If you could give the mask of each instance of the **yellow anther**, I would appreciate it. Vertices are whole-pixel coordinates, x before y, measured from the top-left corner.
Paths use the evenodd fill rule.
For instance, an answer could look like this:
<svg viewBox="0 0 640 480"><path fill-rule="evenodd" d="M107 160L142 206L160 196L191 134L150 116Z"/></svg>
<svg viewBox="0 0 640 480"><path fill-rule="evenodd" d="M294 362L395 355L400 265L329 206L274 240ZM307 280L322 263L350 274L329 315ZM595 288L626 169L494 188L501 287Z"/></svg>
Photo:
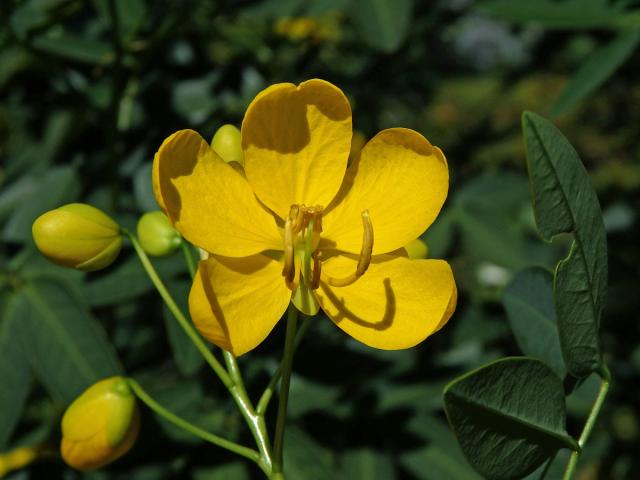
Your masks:
<svg viewBox="0 0 640 480"><path fill-rule="evenodd" d="M372 222L371 221L368 210L362 211L363 230L363 238L361 250L355 273L343 278L336 278L322 274L322 280L329 285L339 287L347 286L352 284L366 272L371 262L374 238Z"/></svg>
<svg viewBox="0 0 640 480"><path fill-rule="evenodd" d="M320 262L316 250L319 243L322 230L322 219L323 207L319 205L308 207L302 204L295 204L290 207L289 214L285 221L284 236L284 265L282 273L288 288L294 290L300 282L304 282L305 287L314 289L319 287L320 271Z"/></svg>

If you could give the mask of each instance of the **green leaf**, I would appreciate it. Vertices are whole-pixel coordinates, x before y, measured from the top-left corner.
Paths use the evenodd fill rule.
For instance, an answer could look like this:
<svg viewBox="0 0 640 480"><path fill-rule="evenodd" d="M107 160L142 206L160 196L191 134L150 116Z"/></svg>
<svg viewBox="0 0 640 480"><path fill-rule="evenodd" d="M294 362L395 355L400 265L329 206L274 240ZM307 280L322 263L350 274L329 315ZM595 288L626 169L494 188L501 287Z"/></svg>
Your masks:
<svg viewBox="0 0 640 480"><path fill-rule="evenodd" d="M471 465L484 476L496 480L520 478L532 472L562 447L578 449L577 443L567 435L565 428L566 415L562 381L550 368L538 360L525 357L513 357L502 359L486 365L457 378L444 388L445 409L448 419L462 449Z"/></svg>
<svg viewBox="0 0 640 480"><path fill-rule="evenodd" d="M159 210L160 208L155 198L153 190L151 178L152 166L152 162L148 162L141 165L135 172L133 180L133 191L136 204L141 211L145 212Z"/></svg>
<svg viewBox="0 0 640 480"><path fill-rule="evenodd" d="M5 217L14 211L27 201L30 196L33 195L37 188L38 182L32 175L24 175L13 182L2 186L2 190L0 193L0 221L4 220Z"/></svg>
<svg viewBox="0 0 640 480"><path fill-rule="evenodd" d="M151 291L155 288L140 263L138 257L134 255L129 258L113 271L93 281L87 282L84 287L84 297L88 299L91 306L96 307L110 305L131 300ZM165 281L179 273L185 271L184 261L181 256L175 255L165 258L154 259L153 262L161 278Z"/></svg>
<svg viewBox="0 0 640 480"><path fill-rule="evenodd" d="M427 440L427 445L417 450L402 454L400 459L403 466L419 479L430 480L482 480L480 476L468 465L455 437L452 433L447 424L434 416L424 415L418 415L412 419L409 425L409 432Z"/></svg>
<svg viewBox="0 0 640 480"><path fill-rule="evenodd" d="M19 337L23 346L29 353L29 359L34 372L55 400L65 403L69 403L86 388L100 379L122 373L122 369L115 353L99 323L81 304L73 293L70 284L42 279L33 281L23 287L17 295L21 311L21 319L19 329Z"/></svg>
<svg viewBox="0 0 640 480"><path fill-rule="evenodd" d="M352 3L351 18L356 29L364 41L372 47L386 53L392 53L400 47L409 30L413 4L413 0L361 0Z"/></svg>
<svg viewBox="0 0 640 480"><path fill-rule="evenodd" d="M70 167L62 167L49 170L46 176L38 180L36 188L32 188L27 184L28 191L20 197L21 203L10 216L2 232L2 237L5 241L18 242L27 242L31 240L31 227L35 219L44 212L74 200L79 190L79 179L75 169Z"/></svg>
<svg viewBox="0 0 640 480"><path fill-rule="evenodd" d="M559 341L553 297L552 274L542 267L534 267L519 272L504 290L503 295L503 301L513 333L521 350L525 355L540 359L552 368L560 377L564 377L566 372Z"/></svg>
<svg viewBox="0 0 640 480"><path fill-rule="evenodd" d="M560 233L573 233L574 239L568 256L557 265L554 283L555 306L562 353L569 372L579 378L585 377L599 368L602 363L598 332L607 289L607 255L606 236L599 203L589 177L576 152L565 137L550 121L530 112L525 112L522 119L524 136L527 148L527 158L536 222L541 235L547 240Z"/></svg>
<svg viewBox="0 0 640 480"><path fill-rule="evenodd" d="M331 411L331 415L338 416L342 413L346 416L350 413L349 405L341 404L338 399L340 394L339 387L335 385L319 383L308 379L302 376L296 376L291 383L290 389L288 409L287 413L290 418L295 419L314 411Z"/></svg>
<svg viewBox="0 0 640 480"><path fill-rule="evenodd" d="M251 477L249 473L249 464L238 461L232 463L201 468L196 469L193 474L193 480L249 480Z"/></svg>
<svg viewBox="0 0 640 480"><path fill-rule="evenodd" d="M537 22L547 28L570 29L605 28L618 28L624 21L624 16L628 14L610 6L605 2L598 0L566 0L562 1L546 0L538 0L530 2L515 2L511 0L490 0L482 3L480 8L485 12L508 21L520 23L528 23Z"/></svg>
<svg viewBox="0 0 640 480"><path fill-rule="evenodd" d="M333 478L335 474L332 463L332 454L315 441L314 439L295 426L289 426L285 432L285 450L284 471L286 478L310 480L325 480L329 478Z"/></svg>
<svg viewBox="0 0 640 480"><path fill-rule="evenodd" d="M202 355L193 344L187 335L180 326L166 305L163 305L163 316L167 332L169 343L172 349L174 359L181 374L188 377L194 375L200 368L204 362ZM171 293L176 302L183 312L188 312L188 308L187 301L191 285L191 282L180 281L170 286Z"/></svg>
<svg viewBox="0 0 640 480"><path fill-rule="evenodd" d="M640 32L634 31L621 34L604 46L593 52L581 66L556 100L551 110L551 116L556 117L565 113L575 106L580 101L599 87L627 60L634 51L640 40Z"/></svg>
<svg viewBox="0 0 640 480"><path fill-rule="evenodd" d="M32 46L36 49L42 52L52 54L68 60L92 64L107 64L114 59L114 54L109 44L103 42L89 37L82 37L64 32L57 33L53 35L42 35L35 38L32 42Z"/></svg>
<svg viewBox="0 0 640 480"><path fill-rule="evenodd" d="M19 420L31 386L31 375L28 360L23 349L17 339L19 326L23 319L24 306L20 297L15 295L7 295L0 298L4 301L9 297L0 324L0 413L0 451L4 450L11 435Z"/></svg>
<svg viewBox="0 0 640 480"><path fill-rule="evenodd" d="M359 449L345 452L342 456L342 464L343 468L342 475L345 480L392 480L396 478L394 468L389 456L372 449Z"/></svg>

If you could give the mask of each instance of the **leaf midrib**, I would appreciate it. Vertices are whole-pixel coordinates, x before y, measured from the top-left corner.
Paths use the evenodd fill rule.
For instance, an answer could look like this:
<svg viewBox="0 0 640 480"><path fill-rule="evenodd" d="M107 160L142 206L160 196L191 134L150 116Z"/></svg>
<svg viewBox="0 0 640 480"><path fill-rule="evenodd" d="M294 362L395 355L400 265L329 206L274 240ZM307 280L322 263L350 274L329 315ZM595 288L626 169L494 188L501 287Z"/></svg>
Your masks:
<svg viewBox="0 0 640 480"><path fill-rule="evenodd" d="M476 402L458 394L451 390L445 393L450 395L461 402L468 405L487 411L496 415L501 416L530 429L549 435L559 440L562 444L567 446L571 443L571 439L566 432L562 432L548 429L542 426L532 423L528 420L500 410L496 408L486 404Z"/></svg>
<svg viewBox="0 0 640 480"><path fill-rule="evenodd" d="M592 274L588 266L581 236L575 216L570 204L562 183L559 179L560 178L549 153L535 125L532 121L528 121L544 154L546 160L553 172L566 207L569 212L573 225L573 229L571 232L574 236L574 242L576 242L581 254L581 260L587 273L587 281L589 288L589 294L591 309L595 320L598 322L598 318L592 278ZM559 262L563 264L571 257L571 251L569 251L569 255ZM566 232L555 232L558 233L568 233Z"/></svg>

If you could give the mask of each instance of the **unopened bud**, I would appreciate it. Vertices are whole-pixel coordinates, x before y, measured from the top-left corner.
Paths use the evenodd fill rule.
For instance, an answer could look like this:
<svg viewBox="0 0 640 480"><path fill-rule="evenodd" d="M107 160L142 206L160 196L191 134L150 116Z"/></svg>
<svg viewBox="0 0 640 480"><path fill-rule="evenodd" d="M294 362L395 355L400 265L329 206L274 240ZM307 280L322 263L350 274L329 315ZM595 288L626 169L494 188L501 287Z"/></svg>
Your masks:
<svg viewBox="0 0 640 480"><path fill-rule="evenodd" d="M409 243L404 247L410 259L426 259L428 256L428 244L419 238L414 240Z"/></svg>
<svg viewBox="0 0 640 480"><path fill-rule="evenodd" d="M211 142L211 146L216 153L227 163L234 161L239 163L242 165L244 160L243 153L241 146L241 134L238 128L230 124L225 124L217 130Z"/></svg>
<svg viewBox="0 0 640 480"><path fill-rule="evenodd" d="M144 251L148 254L154 256L164 256L173 253L179 246L182 240L180 234L174 229L166 215L159 211L145 213L140 219L137 226L137 232L140 243Z"/></svg>
<svg viewBox="0 0 640 480"><path fill-rule="evenodd" d="M114 461L130 450L139 434L139 413L136 403L136 398L130 389L127 380L122 377L111 377L94 384L78 397L67 409L62 420L62 430L61 453L65 462L73 468L84 471L96 469Z"/></svg>
<svg viewBox="0 0 640 480"><path fill-rule="evenodd" d="M108 266L115 260L121 250L122 242L122 237L119 225L102 211L90 205L78 203L72 203L47 212L36 219L32 226L32 234L36 245L40 252L51 261L62 266L87 271L99 270Z"/></svg>

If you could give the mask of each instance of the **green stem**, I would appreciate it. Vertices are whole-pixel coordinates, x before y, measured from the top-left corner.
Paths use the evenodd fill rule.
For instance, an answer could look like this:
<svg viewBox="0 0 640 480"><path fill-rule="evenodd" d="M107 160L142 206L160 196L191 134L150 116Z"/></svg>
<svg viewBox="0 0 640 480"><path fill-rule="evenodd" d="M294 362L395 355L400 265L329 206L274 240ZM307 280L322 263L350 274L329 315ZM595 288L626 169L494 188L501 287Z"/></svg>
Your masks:
<svg viewBox="0 0 640 480"><path fill-rule="evenodd" d="M192 424L163 407L156 401L140 386L138 382L132 379L128 379L129 386L136 396L152 410L156 413L175 425L192 434L206 441L226 449L253 461L259 464L259 456L258 452L250 448L241 445L206 431Z"/></svg>
<svg viewBox="0 0 640 480"><path fill-rule="evenodd" d="M265 414L276 387L282 375L283 367L281 363L276 370L261 397L257 405L257 410L258 415L264 416ZM294 349L296 351L303 338L311 325L312 317L305 317L296 335Z"/></svg>
<svg viewBox="0 0 640 480"><path fill-rule="evenodd" d="M572 452L563 477L563 480L570 480L574 473L582 451L589 437L597 419L609 389L611 379L609 371L606 366L603 366L602 372L600 374L602 378L598 394L590 412L579 439L578 442L580 449Z"/></svg>
<svg viewBox="0 0 640 480"><path fill-rule="evenodd" d="M234 386L230 390L234 400L242 414L257 444L260 454L261 467L266 471L271 471L272 465L271 448L265 421L263 416L259 415L254 408L248 396L236 358L231 352L223 351L223 353L229 374L234 382Z"/></svg>
<svg viewBox="0 0 640 480"><path fill-rule="evenodd" d="M233 386L233 381L225 369L220 363L209 349L200 336L181 311L175 302L157 273L135 236L129 232L125 232L130 240L139 258L149 277L169 309L176 319L183 330L189 337L192 342L225 386L229 389Z"/></svg>
<svg viewBox="0 0 640 480"><path fill-rule="evenodd" d="M175 303L159 277L148 257L141 247L137 239L130 233L126 231L147 273L170 310L176 319L198 349L229 391L247 424L254 438L259 449L259 456L256 461L266 475L270 476L272 463L270 446L264 417L258 415L255 411L245 389L241 374L235 358L232 353L225 351L223 353L228 370L221 365ZM192 276L196 272L188 245L183 241L181 245L183 249L189 270Z"/></svg>
<svg viewBox="0 0 640 480"><path fill-rule="evenodd" d="M295 345L295 340L297 324L297 308L291 303L288 307L286 332L284 352L282 364L282 377L274 443L274 456L273 471L277 478L283 478L283 449L285 425L291 375Z"/></svg>
<svg viewBox="0 0 640 480"><path fill-rule="evenodd" d="M181 249L185 258L188 270L192 279L195 275L196 271L196 267L194 259L192 253L190 245L183 239L181 239L180 246Z"/></svg>

